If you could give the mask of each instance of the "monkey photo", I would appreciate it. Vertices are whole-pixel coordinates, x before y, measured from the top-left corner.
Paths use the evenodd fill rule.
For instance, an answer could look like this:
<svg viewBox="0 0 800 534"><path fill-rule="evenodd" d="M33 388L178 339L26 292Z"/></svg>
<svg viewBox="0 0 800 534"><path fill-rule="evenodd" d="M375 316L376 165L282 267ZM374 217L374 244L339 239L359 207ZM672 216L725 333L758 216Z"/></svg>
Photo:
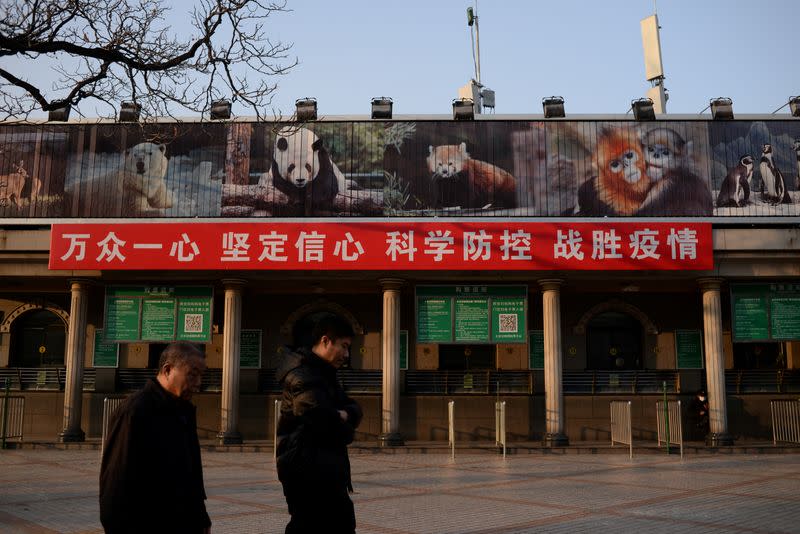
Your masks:
<svg viewBox="0 0 800 534"><path fill-rule="evenodd" d="M578 191L578 204L575 209L575 214L585 216L634 215L648 195L651 183L647 173L647 163L638 134L633 129L625 127L620 128L608 127L599 130L595 154L595 163L597 174L582 184Z"/></svg>
<svg viewBox="0 0 800 534"><path fill-rule="evenodd" d="M750 185L753 173L754 165L754 158L750 155L744 155L739 160L738 164L729 170L720 187L720 190L716 202L716 207L743 207L749 203L750 191Z"/></svg>
<svg viewBox="0 0 800 534"><path fill-rule="evenodd" d="M649 177L650 185L645 197L633 214L639 216L709 216L713 214L713 200L708 185L692 170L691 153L692 142L686 142L679 133L669 128L659 127L645 134L641 140L646 160L646 171Z"/></svg>

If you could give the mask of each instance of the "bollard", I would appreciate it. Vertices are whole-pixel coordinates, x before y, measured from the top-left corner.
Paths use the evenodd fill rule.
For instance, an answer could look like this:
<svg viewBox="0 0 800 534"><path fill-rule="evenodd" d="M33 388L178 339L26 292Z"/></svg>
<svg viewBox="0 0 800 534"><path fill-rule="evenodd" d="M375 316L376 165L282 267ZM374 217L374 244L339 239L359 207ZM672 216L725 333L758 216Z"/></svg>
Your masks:
<svg viewBox="0 0 800 534"><path fill-rule="evenodd" d="M274 410L273 419L274 423L273 440L273 459L275 460L277 457L277 444L278 422L280 414L280 407L281 401L276 399L274 402Z"/></svg>
<svg viewBox="0 0 800 534"><path fill-rule="evenodd" d="M496 402L495 406L496 420L496 446L502 446L504 460L506 456L506 423L505 419L506 409L506 401Z"/></svg>
<svg viewBox="0 0 800 534"><path fill-rule="evenodd" d="M454 459L455 443L454 420L454 401L448 401L448 437L449 445L451 449L451 459Z"/></svg>
<svg viewBox="0 0 800 534"><path fill-rule="evenodd" d="M667 398L666 385L666 381L663 381L662 384L663 392L664 410L665 422L666 444L666 451L669 456L670 453L670 439L669 416L668 403Z"/></svg>
<svg viewBox="0 0 800 534"><path fill-rule="evenodd" d="M5 450L6 448L6 441L8 418L9 401L10 387L10 379L6 377L5 382L5 388L3 409L2 420L2 442L0 446L0 449Z"/></svg>

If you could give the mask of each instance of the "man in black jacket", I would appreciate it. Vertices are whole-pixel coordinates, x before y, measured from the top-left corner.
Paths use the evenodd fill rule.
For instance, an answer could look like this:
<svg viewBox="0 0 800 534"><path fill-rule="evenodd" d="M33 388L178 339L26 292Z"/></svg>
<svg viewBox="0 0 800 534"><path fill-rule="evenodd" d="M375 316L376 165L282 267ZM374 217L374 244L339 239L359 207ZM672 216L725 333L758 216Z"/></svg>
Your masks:
<svg viewBox="0 0 800 534"><path fill-rule="evenodd" d="M142 390L130 396L116 411L111 422L102 460L99 491L101 521L106 533L162 533L209 534L211 522L205 508L205 496L199 443L197 433L195 407L190 401L193 392L198 391L205 366L204 356L194 345L179 342L170 344L161 354L157 378L148 382Z"/></svg>
<svg viewBox="0 0 800 534"><path fill-rule="evenodd" d="M352 490L347 445L352 442L355 430L362 418L362 411L358 404L347 396L337 381L336 370L349 359L349 351L354 333L349 323L337 316L329 316L319 320L312 333L312 349L303 348L287 353L276 373L277 378L283 386L281 413L278 425L277 469L287 502L291 519L285 530L287 534L331 533L346 534L355 533L355 512L348 493Z"/></svg>

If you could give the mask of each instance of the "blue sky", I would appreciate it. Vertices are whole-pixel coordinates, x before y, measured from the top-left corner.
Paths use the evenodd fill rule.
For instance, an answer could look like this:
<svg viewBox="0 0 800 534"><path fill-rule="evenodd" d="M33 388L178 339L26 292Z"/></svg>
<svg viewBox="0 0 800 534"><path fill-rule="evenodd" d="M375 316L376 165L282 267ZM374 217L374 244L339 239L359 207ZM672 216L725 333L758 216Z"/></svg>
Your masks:
<svg viewBox="0 0 800 534"><path fill-rule="evenodd" d="M465 11L475 0L407 0L400 2L353 0L326 2L318 0L290 0L291 13L274 16L269 34L294 43L293 52L302 63L281 81L274 105L285 113L292 113L296 97L315 96L321 115L367 114L371 96L392 96L396 114L451 113L450 101L473 74L470 35ZM553 94L565 97L567 113L626 113L632 99L643 97L649 86L645 79L639 20L654 13L652 0L561 0L555 3L530 0L484 0L478 2L482 82L497 93L496 113L541 113L541 98ZM800 62L797 58L800 6L797 0L726 1L720 0L660 0L657 4L670 113L699 113L713 96L732 97L736 113L770 113L800 92Z"/></svg>
<svg viewBox="0 0 800 534"><path fill-rule="evenodd" d="M267 21L266 33L274 39L295 43L291 52L301 63L280 79L272 109L291 116L296 98L315 96L321 115L368 115L371 97L392 96L395 114L451 114L451 101L475 73L465 10L476 0L405 0L401 2L381 0L288 0L289 13L277 13ZM496 114L541 113L541 98L552 95L564 96L567 114L612 114L628 112L631 100L645 96L649 84L645 80L640 21L654 12L653 0L561 0L557 2L534 0L483 0L478 2L482 82L496 92ZM706 107L710 98L721 96L733 98L735 113L770 113L800 93L800 70L797 55L800 12L799 0L660 0L657 4L670 113L696 114ZM175 30L184 34L189 3L166 0L175 6L168 22L177 21ZM31 76L48 78L43 64ZM87 117L94 115L90 109L82 108ZM249 114L246 110L234 108L234 113Z"/></svg>

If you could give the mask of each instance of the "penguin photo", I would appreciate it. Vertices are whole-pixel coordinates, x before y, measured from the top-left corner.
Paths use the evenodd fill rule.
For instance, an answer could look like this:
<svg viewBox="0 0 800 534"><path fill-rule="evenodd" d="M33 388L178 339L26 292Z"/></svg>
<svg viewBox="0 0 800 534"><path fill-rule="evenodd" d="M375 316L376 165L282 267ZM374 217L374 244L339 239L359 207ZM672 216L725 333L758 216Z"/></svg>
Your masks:
<svg viewBox="0 0 800 534"><path fill-rule="evenodd" d="M785 203L793 203L786 188L783 176L779 169L774 164L771 144L764 144L763 146L759 169L762 180L762 199L772 204Z"/></svg>
<svg viewBox="0 0 800 534"><path fill-rule="evenodd" d="M754 158L750 155L744 155L739 160L738 164L730 169L722 183L720 189L716 202L716 207L743 207L749 203L750 187L754 166Z"/></svg>

